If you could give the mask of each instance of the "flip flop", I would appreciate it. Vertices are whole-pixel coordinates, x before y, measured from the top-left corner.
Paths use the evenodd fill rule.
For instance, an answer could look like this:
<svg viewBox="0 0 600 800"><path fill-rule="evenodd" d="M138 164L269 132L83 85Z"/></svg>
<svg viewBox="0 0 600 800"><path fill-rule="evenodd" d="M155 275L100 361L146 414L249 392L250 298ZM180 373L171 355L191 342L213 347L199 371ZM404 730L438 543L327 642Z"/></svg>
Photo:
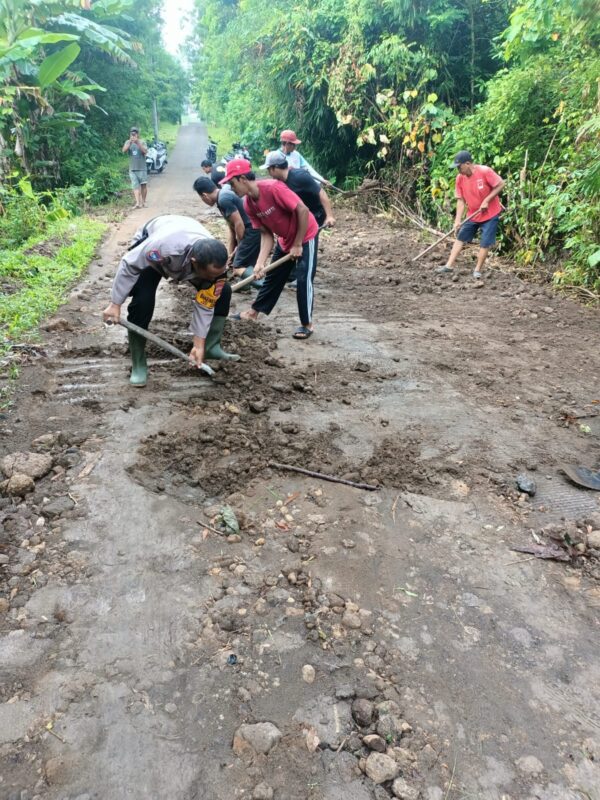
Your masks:
<svg viewBox="0 0 600 800"><path fill-rule="evenodd" d="M238 313L232 314L229 315L229 318L233 320L238 320L238 321L242 319L241 314L239 311Z"/></svg>
<svg viewBox="0 0 600 800"><path fill-rule="evenodd" d="M293 333L293 338L301 340L306 340L312 335L313 331L305 326L301 326Z"/></svg>

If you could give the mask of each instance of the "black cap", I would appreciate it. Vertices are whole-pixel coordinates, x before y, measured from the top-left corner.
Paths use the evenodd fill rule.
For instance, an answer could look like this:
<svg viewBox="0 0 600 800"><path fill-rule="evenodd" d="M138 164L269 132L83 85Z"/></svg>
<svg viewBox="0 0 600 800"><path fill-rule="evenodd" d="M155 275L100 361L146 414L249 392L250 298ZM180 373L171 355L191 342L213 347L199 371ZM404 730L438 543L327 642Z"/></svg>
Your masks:
<svg viewBox="0 0 600 800"><path fill-rule="evenodd" d="M458 152L456 156L452 165L453 167L457 168L461 165L473 161L472 156L470 152L466 150L463 150Z"/></svg>

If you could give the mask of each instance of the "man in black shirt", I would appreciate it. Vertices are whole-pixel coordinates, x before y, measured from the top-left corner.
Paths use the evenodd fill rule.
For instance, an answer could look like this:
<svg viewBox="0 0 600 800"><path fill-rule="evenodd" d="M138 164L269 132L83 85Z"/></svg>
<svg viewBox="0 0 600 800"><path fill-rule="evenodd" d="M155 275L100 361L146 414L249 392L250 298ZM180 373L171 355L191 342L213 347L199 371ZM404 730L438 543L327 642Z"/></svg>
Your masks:
<svg viewBox="0 0 600 800"><path fill-rule="evenodd" d="M320 183L311 175L307 169L290 167L286 157L279 151L270 151L267 156L262 168L267 170L271 178L282 181L297 195L313 214L320 228L334 226L336 221L334 217L330 200ZM315 253L313 271L313 280L316 273L318 248L318 233L315 239ZM289 288L296 288L295 270L292 270L288 279Z"/></svg>
<svg viewBox="0 0 600 800"><path fill-rule="evenodd" d="M252 272L260 251L261 239L260 231L253 228L251 223L244 209L243 200L236 195L228 185L218 186L208 177L200 176L194 183L193 187L204 203L212 207L216 205L219 211L226 221L228 226L228 265L233 267L235 277L248 277ZM262 281L255 281L250 285L256 288L262 287Z"/></svg>
<svg viewBox="0 0 600 800"><path fill-rule="evenodd" d="M204 159L201 163L201 167L203 171L209 176L213 183L218 184L221 179L225 177L225 168L221 166L214 163L208 159Z"/></svg>
<svg viewBox="0 0 600 800"><path fill-rule="evenodd" d="M262 168L267 170L270 177L284 182L302 201L314 215L320 228L325 227L333 227L335 223L331 203L328 196L321 186L310 174L307 170L302 168L296 169L290 167L286 158L280 151L271 151L267 156Z"/></svg>

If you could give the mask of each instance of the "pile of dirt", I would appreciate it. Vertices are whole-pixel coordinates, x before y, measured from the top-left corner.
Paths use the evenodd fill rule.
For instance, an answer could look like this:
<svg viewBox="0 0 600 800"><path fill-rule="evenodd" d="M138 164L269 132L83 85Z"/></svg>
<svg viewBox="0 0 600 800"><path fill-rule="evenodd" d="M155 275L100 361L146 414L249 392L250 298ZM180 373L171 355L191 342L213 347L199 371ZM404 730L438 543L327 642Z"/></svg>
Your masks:
<svg viewBox="0 0 600 800"><path fill-rule="evenodd" d="M377 446L371 456L354 460L345 455L336 443L340 426L332 422L327 431L311 432L296 422L271 423L261 412L267 408L255 402L249 405L260 413L243 413L232 402L217 411L196 414L186 431L161 431L144 439L141 444L137 461L129 471L137 481L151 491L171 494L183 500L195 503L224 496L245 488L252 481L268 478L272 475L269 463L278 462L337 476L346 480L415 491L438 486L442 491L453 468L442 463L437 468L419 462L420 444L417 439L387 438Z"/></svg>
<svg viewBox="0 0 600 800"><path fill-rule="evenodd" d="M332 470L340 454L333 444L333 433L309 435L294 421L274 427L262 413L268 407L257 402L251 404L259 413L240 413L240 409L232 403L226 405L223 412L198 415L191 421L189 431L170 433L162 431L142 441L138 460L131 470L131 474L143 485L153 491L165 491L182 499L195 502L227 495L243 488L253 479L264 476L270 461L304 464L316 464L321 468Z"/></svg>

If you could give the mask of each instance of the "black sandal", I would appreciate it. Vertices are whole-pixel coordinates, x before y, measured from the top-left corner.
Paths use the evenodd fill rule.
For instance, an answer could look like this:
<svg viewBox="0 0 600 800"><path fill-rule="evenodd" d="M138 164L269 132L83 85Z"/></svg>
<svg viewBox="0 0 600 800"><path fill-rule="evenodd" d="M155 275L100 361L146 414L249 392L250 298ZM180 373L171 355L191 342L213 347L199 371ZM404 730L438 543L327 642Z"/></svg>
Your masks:
<svg viewBox="0 0 600 800"><path fill-rule="evenodd" d="M305 326L301 326L293 333L293 338L301 340L306 340L312 335L313 331Z"/></svg>

